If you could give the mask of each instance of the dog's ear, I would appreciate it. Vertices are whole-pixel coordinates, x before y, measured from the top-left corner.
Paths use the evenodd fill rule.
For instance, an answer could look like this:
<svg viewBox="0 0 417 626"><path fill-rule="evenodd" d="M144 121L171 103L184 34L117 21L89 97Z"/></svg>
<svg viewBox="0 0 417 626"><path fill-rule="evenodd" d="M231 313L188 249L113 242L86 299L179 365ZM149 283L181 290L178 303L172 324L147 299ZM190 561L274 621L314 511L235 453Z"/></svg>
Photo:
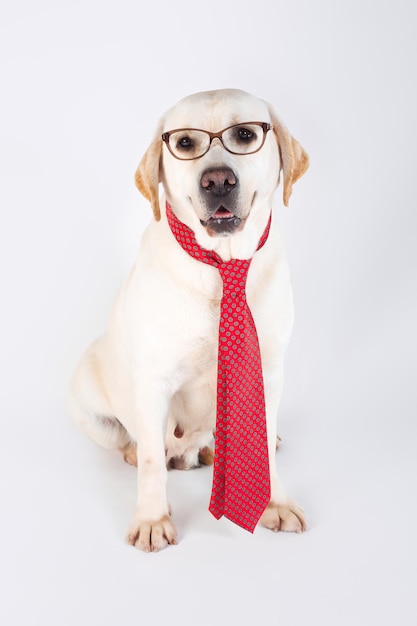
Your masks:
<svg viewBox="0 0 417 626"><path fill-rule="evenodd" d="M159 184L161 180L160 172L162 156L162 141L161 136L162 130L159 129L149 147L142 158L136 171L135 176L135 183L141 193L151 204L156 222L161 219L161 215L159 203Z"/></svg>
<svg viewBox="0 0 417 626"><path fill-rule="evenodd" d="M309 157L298 141L293 138L286 127L279 119L274 111L270 109L270 113L273 127L273 131L277 141L281 159L281 167L284 175L283 198L284 205L288 207L288 202L292 192L292 186L305 172L309 165Z"/></svg>

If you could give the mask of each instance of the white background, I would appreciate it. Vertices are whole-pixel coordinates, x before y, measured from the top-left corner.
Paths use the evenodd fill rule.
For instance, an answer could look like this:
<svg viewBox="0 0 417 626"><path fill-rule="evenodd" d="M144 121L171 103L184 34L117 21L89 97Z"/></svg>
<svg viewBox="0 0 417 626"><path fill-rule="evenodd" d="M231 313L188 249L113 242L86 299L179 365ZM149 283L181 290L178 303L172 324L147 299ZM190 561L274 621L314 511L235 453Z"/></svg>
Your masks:
<svg viewBox="0 0 417 626"><path fill-rule="evenodd" d="M4 625L216 624L319 624L323 626L413 625L417 623L416 511L416 221L416 9L413 0L257 0L167 1L100 0L3 0L0 10L1 352L1 523L0 546L1 589L0 620ZM123 543L135 500L135 472L116 455L100 449L77 431L66 414L65 397L69 376L87 344L104 330L111 302L135 257L140 235L152 213L133 185L133 173L152 136L159 115L180 98L196 91L224 87L239 87L270 101L311 156L311 170L295 185L289 209L283 207L278 193L275 207L284 228L295 293L296 326L287 361L285 393L278 426L284 443L277 457L283 482L306 510L311 530L301 536L278 534L259 528L252 536L224 521L216 522L207 511L212 470L169 473L169 491L181 543L156 554L142 554Z"/></svg>

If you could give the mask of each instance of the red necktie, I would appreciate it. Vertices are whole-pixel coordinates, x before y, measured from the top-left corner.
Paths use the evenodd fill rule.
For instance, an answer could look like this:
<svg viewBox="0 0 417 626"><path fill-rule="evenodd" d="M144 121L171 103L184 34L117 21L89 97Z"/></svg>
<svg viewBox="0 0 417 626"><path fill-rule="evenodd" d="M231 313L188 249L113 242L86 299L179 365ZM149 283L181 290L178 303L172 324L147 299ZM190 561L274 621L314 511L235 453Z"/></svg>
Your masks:
<svg viewBox="0 0 417 626"><path fill-rule="evenodd" d="M206 250L197 243L194 232L177 218L167 202L166 209L168 222L175 237L186 252L196 259L217 268L223 280L223 296L221 302L219 333L216 430L213 483L209 510L218 520L222 515L252 533L270 498L270 481L262 368L259 344L254 321L246 300L245 285L251 261L234 259L224 262L215 252ZM264 245L269 233L271 218L258 245L258 250Z"/></svg>

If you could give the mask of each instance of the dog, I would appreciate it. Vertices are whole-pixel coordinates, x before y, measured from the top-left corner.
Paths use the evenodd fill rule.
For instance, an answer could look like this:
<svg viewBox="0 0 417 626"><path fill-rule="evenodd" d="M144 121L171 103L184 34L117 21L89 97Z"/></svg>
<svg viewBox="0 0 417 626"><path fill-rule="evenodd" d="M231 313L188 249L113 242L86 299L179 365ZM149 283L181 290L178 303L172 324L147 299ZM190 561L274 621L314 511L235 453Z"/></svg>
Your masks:
<svg viewBox="0 0 417 626"><path fill-rule="evenodd" d="M184 254L168 224L165 208L167 201L178 219L192 230L199 245L218 254L224 260L253 258L246 285L247 299L256 324L263 370L270 474L270 501L260 519L260 524L272 530L303 532L307 528L303 510L288 496L276 472L276 421L283 383L283 359L293 325L293 305L290 278L277 219L273 219L266 245L254 254L270 217L274 194L282 176L283 202L287 207L293 185L307 169L310 159L298 141L294 139L268 103L240 90L225 89L194 94L181 100L162 117L153 140L140 162L135 177L137 188L150 203L154 215L142 238L136 263L114 303L106 333L90 346L75 371L70 388L70 411L79 428L104 448L121 450L124 460L138 468L137 503L127 538L129 543L148 553L178 542L166 491L168 468L189 469L213 462L212 441L216 423L216 395L219 307L223 285L217 270Z"/></svg>

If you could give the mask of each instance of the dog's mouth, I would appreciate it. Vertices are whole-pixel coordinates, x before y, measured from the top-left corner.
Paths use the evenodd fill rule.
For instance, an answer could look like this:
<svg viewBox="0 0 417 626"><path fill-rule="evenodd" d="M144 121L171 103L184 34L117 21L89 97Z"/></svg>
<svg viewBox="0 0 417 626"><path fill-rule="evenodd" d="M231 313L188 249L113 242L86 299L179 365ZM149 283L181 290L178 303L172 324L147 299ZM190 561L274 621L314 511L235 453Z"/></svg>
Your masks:
<svg viewBox="0 0 417 626"><path fill-rule="evenodd" d="M201 224L206 228L209 235L214 236L227 236L236 232L242 228L244 224L244 220L235 215L226 208L221 205L208 220L200 220Z"/></svg>

